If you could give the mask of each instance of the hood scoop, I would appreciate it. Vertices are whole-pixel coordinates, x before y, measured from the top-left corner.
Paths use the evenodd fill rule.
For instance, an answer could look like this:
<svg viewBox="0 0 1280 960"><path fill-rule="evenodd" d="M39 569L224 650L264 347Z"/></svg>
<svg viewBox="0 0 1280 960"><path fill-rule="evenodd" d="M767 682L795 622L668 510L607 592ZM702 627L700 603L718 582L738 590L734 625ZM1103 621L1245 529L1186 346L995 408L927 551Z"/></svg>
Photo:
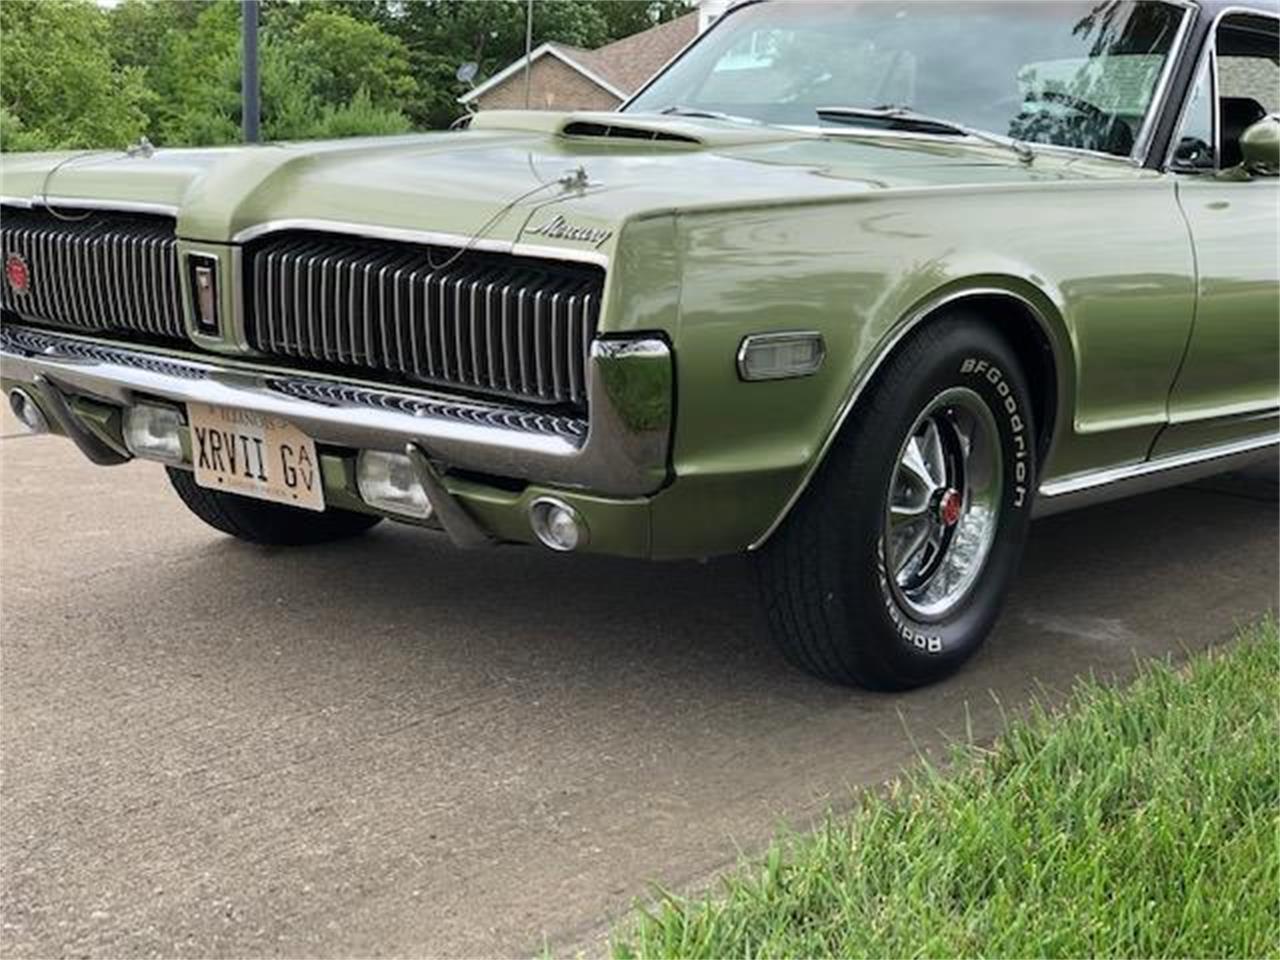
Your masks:
<svg viewBox="0 0 1280 960"><path fill-rule="evenodd" d="M625 125L578 120L566 124L560 129L563 136L599 139L625 139L652 142L668 142L702 146L705 142L695 137L662 128Z"/></svg>
<svg viewBox="0 0 1280 960"><path fill-rule="evenodd" d="M582 112L573 113L529 110L489 110L479 112L470 117L469 130L482 130L535 133L591 142L632 143L657 143L712 148L813 138L813 134L774 127L732 123L698 118L668 116L654 113Z"/></svg>

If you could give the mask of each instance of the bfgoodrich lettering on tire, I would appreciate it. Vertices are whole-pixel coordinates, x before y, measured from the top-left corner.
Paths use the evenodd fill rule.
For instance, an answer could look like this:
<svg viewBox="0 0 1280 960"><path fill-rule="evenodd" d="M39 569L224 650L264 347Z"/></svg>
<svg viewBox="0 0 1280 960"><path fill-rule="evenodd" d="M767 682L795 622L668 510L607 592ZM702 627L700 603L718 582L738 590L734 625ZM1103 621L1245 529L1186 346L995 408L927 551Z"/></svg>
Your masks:
<svg viewBox="0 0 1280 960"><path fill-rule="evenodd" d="M980 316L956 310L912 336L880 372L849 419L810 488L785 523L758 555L757 569L772 632L789 660L824 679L880 689L904 689L937 680L955 670L980 646L993 625L1019 561L1028 526L1037 468L1030 392L1011 348Z"/></svg>

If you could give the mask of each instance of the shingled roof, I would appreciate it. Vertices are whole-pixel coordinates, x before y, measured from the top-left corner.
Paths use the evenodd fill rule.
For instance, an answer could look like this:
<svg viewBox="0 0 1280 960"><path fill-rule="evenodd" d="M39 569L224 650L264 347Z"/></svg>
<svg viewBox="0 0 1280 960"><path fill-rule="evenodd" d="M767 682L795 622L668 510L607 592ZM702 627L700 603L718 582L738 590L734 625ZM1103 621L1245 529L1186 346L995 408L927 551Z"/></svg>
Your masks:
<svg viewBox="0 0 1280 960"><path fill-rule="evenodd" d="M580 51L586 66L608 79L617 87L631 95L697 35L698 15L696 11L591 51Z"/></svg>
<svg viewBox="0 0 1280 960"><path fill-rule="evenodd" d="M698 15L696 11L593 50L552 42L545 43L531 52L529 59L533 63L545 56L553 56L620 100L626 99L696 36L698 28ZM458 99L464 103L473 101L517 76L525 65L525 58L521 57Z"/></svg>

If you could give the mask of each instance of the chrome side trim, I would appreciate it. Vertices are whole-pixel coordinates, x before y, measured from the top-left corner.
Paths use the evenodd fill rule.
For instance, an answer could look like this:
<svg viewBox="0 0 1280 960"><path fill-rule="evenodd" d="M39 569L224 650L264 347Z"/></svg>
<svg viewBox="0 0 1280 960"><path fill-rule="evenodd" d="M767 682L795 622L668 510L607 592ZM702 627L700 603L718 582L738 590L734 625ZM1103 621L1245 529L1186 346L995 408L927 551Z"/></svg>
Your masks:
<svg viewBox="0 0 1280 960"><path fill-rule="evenodd" d="M809 486L866 387L900 342L923 322L943 307L958 300L984 296L1002 296L1018 301L1031 313L1051 344L1055 342L1052 330L1039 308L1026 298L1005 288L982 287L959 290L928 301L914 310L889 337L877 345L872 361L859 378L853 381L846 396L829 425L823 442L793 493L768 527L747 549L753 552L765 544L781 525ZM1052 426L1051 450L1064 414L1059 402L1056 422Z"/></svg>
<svg viewBox="0 0 1280 960"><path fill-rule="evenodd" d="M1110 500L1172 486L1235 469L1260 459L1268 449L1280 445L1280 432L1265 436L1248 438L1194 451L1184 452L1137 463L1078 474L1041 485L1033 511L1034 517L1046 516Z"/></svg>
<svg viewBox="0 0 1280 960"><path fill-rule="evenodd" d="M312 218L290 218L267 221L241 230L233 235L230 243L243 244L272 233L291 230L302 230L350 235L373 239L453 247L463 247L475 250L584 263L607 267L609 263L608 255L595 250L580 250L535 244L479 238L450 233Z"/></svg>
<svg viewBox="0 0 1280 960"><path fill-rule="evenodd" d="M141 395L177 403L203 402L286 418L319 442L356 449L378 449L403 454L407 444L416 444L440 464L487 474L590 490L602 495L639 496L655 492L667 481L673 399L670 348L658 338L595 341L587 369L590 421L584 421L513 406L362 384L339 378L293 372L217 357L194 357L8 324L0 328L0 374L18 384L35 384L40 377L56 382L61 390L119 406L131 405Z"/></svg>
<svg viewBox="0 0 1280 960"><path fill-rule="evenodd" d="M41 207L50 207L153 214L175 217L180 209L177 205L140 201L102 199L62 196L42 196L23 197L8 195L0 195L0 205L7 205L30 209Z"/></svg>

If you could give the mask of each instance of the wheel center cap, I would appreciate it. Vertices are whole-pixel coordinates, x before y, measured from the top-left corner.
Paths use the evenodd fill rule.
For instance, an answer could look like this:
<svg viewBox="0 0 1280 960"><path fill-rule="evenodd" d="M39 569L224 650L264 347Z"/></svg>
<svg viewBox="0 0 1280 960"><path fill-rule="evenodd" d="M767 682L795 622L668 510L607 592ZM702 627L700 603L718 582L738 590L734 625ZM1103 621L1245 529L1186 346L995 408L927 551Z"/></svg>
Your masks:
<svg viewBox="0 0 1280 960"><path fill-rule="evenodd" d="M961 515L962 505L962 498L959 492L952 488L944 491L939 499L937 509L939 521L946 527L952 527L957 523Z"/></svg>

